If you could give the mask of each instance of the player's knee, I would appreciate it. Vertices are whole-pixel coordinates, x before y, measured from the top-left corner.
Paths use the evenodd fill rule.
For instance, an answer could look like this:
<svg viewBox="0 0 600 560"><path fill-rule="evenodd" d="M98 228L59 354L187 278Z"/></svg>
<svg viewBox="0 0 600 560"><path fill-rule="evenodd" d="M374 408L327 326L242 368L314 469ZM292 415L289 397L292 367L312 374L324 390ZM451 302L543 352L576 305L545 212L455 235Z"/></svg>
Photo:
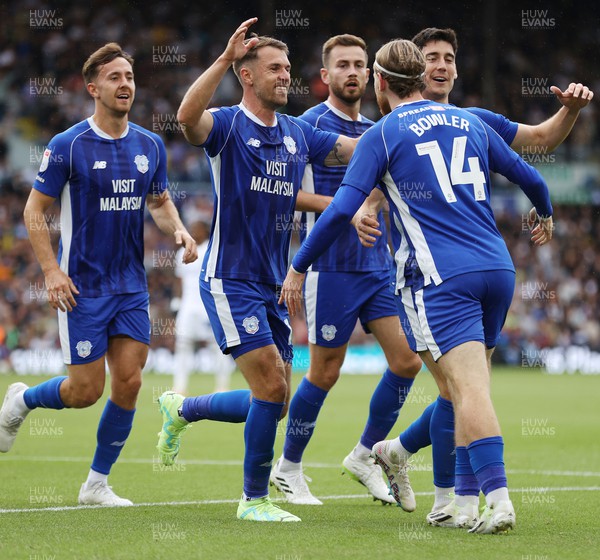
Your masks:
<svg viewBox="0 0 600 560"><path fill-rule="evenodd" d="M419 356L411 352L409 355L401 355L395 356L388 365L391 371L400 377L413 378L418 374L422 366L422 362Z"/></svg>
<svg viewBox="0 0 600 560"><path fill-rule="evenodd" d="M118 394L127 400L135 400L137 397L141 388L142 382L141 375L134 375L125 380L120 381L116 387Z"/></svg>
<svg viewBox="0 0 600 560"><path fill-rule="evenodd" d="M87 386L79 388L70 395L69 402L65 404L72 408L86 408L92 406L99 400L102 395L102 391L98 388L93 386Z"/></svg>

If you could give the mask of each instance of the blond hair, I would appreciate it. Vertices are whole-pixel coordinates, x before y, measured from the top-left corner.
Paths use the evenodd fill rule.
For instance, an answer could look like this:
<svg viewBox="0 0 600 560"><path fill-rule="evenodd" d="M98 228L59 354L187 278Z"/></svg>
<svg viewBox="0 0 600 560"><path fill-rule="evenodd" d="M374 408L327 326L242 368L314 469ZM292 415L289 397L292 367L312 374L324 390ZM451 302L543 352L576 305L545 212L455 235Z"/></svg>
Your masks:
<svg viewBox="0 0 600 560"><path fill-rule="evenodd" d="M425 58L421 51L413 42L402 39L396 39L385 44L376 52L374 70L382 75L388 83L391 91L401 98L407 97L416 91L422 91L425 87L423 76L426 65Z"/></svg>

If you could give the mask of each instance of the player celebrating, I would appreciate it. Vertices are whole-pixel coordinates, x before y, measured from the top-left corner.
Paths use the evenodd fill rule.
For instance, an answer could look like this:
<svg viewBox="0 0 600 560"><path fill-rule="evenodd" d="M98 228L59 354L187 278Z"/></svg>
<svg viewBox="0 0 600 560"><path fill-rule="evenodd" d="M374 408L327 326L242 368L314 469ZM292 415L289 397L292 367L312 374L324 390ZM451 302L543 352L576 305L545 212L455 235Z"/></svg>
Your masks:
<svg viewBox="0 0 600 560"><path fill-rule="evenodd" d="M396 252L398 271L396 288L401 293L403 317L411 326L408 336L413 350L424 345L430 358L436 361L447 384L455 407L457 445L465 446L479 485L485 495L486 507L471 533L503 533L515 526L514 508L509 498L503 455L503 442L489 391L490 356L507 313L514 289L514 267L494 220L489 200L490 189L489 168L499 172L521 187L536 207L541 222L531 231L534 243L543 244L552 237L552 211L547 186L537 171L523 162L489 127L464 110L424 100L421 94L425 61L419 49L411 41L397 40L385 45L378 51L374 65L376 97L384 118L363 135L338 193L295 258L282 289L282 296L293 315L301 295L300 287L306 268L329 244L332 237L339 233L377 182L382 180L392 214L391 222L397 226L393 236L396 248L401 238L406 251ZM397 451L387 442L379 442L373 449L374 456L387 474L397 469ZM427 197L411 197L413 188L426 189Z"/></svg>
<svg viewBox="0 0 600 560"><path fill-rule="evenodd" d="M195 221L190 226L189 231L198 244L198 260L191 264L185 264L182 260L184 249L179 249L176 259L175 275L181 279L181 297L176 322L175 365L173 391L183 394L187 393L188 382L189 376L193 368L194 356L194 345L195 341L202 342L210 354L211 371L215 373L215 391L219 392L228 390L231 374L235 368L235 364L231 358L222 353L216 342L211 329L209 319L200 297L199 288L199 280L202 264L208 245L209 225L202 221Z"/></svg>
<svg viewBox="0 0 600 560"><path fill-rule="evenodd" d="M449 392L436 364L425 356L428 368L435 377L440 389L440 396L400 435L398 449L399 464L404 468L412 454L432 443L435 498L431 513L426 517L429 523L436 526L453 527L474 524L477 512L479 490L470 466L466 449L460 445L455 451L454 436L454 416ZM537 126L513 122L503 116L485 109L472 107L468 109L496 131L509 146L519 153L531 147L551 151L560 145L569 134L580 112L593 99L593 92L581 84L571 83L565 92L554 86L551 88L562 105L555 115ZM458 46L456 34L452 29L427 28L419 32L412 40L422 50L426 60L424 98L446 104L457 76L456 57ZM359 221L359 235L368 247L380 233L376 233L377 222L365 215ZM377 207L373 206L367 213L374 214Z"/></svg>
<svg viewBox="0 0 600 560"><path fill-rule="evenodd" d="M94 100L95 110L92 116L53 138L48 146L25 208L24 217L34 251L44 273L51 307L58 310L60 339L68 376L58 376L31 388L22 383L14 383L8 389L0 415L0 451L8 452L26 415L37 407L57 409L90 407L102 396L106 379L105 370L107 363L111 374L111 394L98 425L96 450L89 474L79 493L79 503L118 506L132 505L131 501L117 496L108 485L107 478L130 433L150 339L149 299L143 261L144 202L160 229L185 246L184 262L193 262L197 256L195 243L182 224L167 191L166 152L159 136L127 121L135 94L133 59L115 43L109 43L92 54L82 68L87 90ZM60 197L61 204L61 237L57 261L52 249L44 212Z"/></svg>
<svg viewBox="0 0 600 560"><path fill-rule="evenodd" d="M384 503L396 503L382 477L381 469L370 456L373 445L387 436L397 419L399 411L421 366L421 360L409 348L401 328L395 302L388 284L392 260L384 234L371 250L361 246L352 226L348 225L345 234L339 237L328 251L313 264L307 275L305 289L310 355L310 367L291 400L283 453L271 473L271 481L291 503L318 505L322 503L308 489L302 467L302 455L312 436L317 417L327 395L339 377L349 340L358 318L367 332L372 332L381 345L389 364L371 399L369 417L364 431L355 448L343 461L344 471L367 487L370 493ZM331 37L323 46L322 79L329 89L329 98L300 117L318 128L352 137L358 137L374 123L359 113L369 75L366 44L362 38L347 34ZM326 167L315 163L305 173L302 190L333 197L341 182L347 167ZM406 477L401 504L408 511L415 510L414 495ZM307 230L300 231L303 241L319 216L309 212L303 219Z"/></svg>
<svg viewBox="0 0 600 560"><path fill-rule="evenodd" d="M246 31L258 18L253 18L242 23L231 37L223 54L192 85L184 97L178 115L188 142L204 148L210 162L215 200L211 237L201 273L201 294L209 315L214 333L222 350L232 355L249 384L250 391L232 391L184 399L176 393L166 392L159 400L164 422L157 447L164 464L171 464L178 453L181 433L190 422L206 419L230 422L245 422L244 488L237 512L238 519L283 522L301 520L270 502L268 490L277 422L285 413L293 354L288 314L285 306L278 304L278 286L284 280L296 197L307 162L324 162L328 165L343 165L348 162L356 143L353 139L321 131L303 121L277 113L277 109L285 105L290 81L290 66L286 44L269 37L253 37L245 41ZM242 102L236 106L207 111L208 103L231 64L243 88ZM317 210L323 207L316 204L298 209Z"/></svg>

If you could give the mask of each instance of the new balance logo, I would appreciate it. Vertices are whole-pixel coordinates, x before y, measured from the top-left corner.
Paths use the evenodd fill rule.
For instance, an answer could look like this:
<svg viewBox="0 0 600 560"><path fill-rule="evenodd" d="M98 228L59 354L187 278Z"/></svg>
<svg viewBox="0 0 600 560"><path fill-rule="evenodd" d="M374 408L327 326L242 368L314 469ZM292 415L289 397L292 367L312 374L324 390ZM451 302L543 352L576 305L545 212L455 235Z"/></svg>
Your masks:
<svg viewBox="0 0 600 560"><path fill-rule="evenodd" d="M126 440L122 440L124 441L115 441L110 444L111 446L122 447L123 447L126 442Z"/></svg>
<svg viewBox="0 0 600 560"><path fill-rule="evenodd" d="M260 147L261 143L260 140L259 140L252 137L247 141L247 144L256 148Z"/></svg>
<svg viewBox="0 0 600 560"><path fill-rule="evenodd" d="M95 161L94 166L93 164L93 169L106 169L107 165L107 162L105 161Z"/></svg>

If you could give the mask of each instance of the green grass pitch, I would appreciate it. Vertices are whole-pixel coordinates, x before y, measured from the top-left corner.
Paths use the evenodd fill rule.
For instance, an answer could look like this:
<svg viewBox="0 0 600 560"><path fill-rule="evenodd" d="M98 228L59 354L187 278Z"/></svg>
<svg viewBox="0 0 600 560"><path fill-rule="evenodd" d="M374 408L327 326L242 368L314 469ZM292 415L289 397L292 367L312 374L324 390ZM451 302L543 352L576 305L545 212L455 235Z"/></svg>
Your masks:
<svg viewBox="0 0 600 560"><path fill-rule="evenodd" d="M393 506L384 507L370 500L360 485L341 475L340 462L356 443L366 419L369 398L379 378L375 376L342 376L326 402L304 460L306 474L312 478L311 490L325 502L322 507L289 506L289 510L302 518L302 524L243 523L234 517L242 484L243 425L199 422L184 435L178 464L168 469L158 463L155 448L160 419L154 399L171 385L168 376L146 375L132 433L109 480L117 492L139 504L132 508L77 508L77 493L88 472L95 445L95 432L102 404L85 410L37 411L27 418L10 453L0 456L0 558L4 560L131 559L234 559L295 560L361 558L559 560L600 558L600 532L598 518L600 506L600 377L575 375L547 376L534 369L495 369L492 389L506 444L505 453L512 499L517 513L517 530L502 536L474 536L462 531L429 527L424 520L433 500L430 450L415 456L411 478L418 502L416 513L408 514ZM395 437L437 396L429 374L420 375L393 431ZM192 376L191 394L210 392L214 380L210 376ZM0 376L0 395L17 376ZM275 454L278 458L283 444L283 426L278 429ZM234 387L246 386L238 373L233 378ZM18 378L33 385L41 378ZM302 376L294 375L294 386Z"/></svg>

